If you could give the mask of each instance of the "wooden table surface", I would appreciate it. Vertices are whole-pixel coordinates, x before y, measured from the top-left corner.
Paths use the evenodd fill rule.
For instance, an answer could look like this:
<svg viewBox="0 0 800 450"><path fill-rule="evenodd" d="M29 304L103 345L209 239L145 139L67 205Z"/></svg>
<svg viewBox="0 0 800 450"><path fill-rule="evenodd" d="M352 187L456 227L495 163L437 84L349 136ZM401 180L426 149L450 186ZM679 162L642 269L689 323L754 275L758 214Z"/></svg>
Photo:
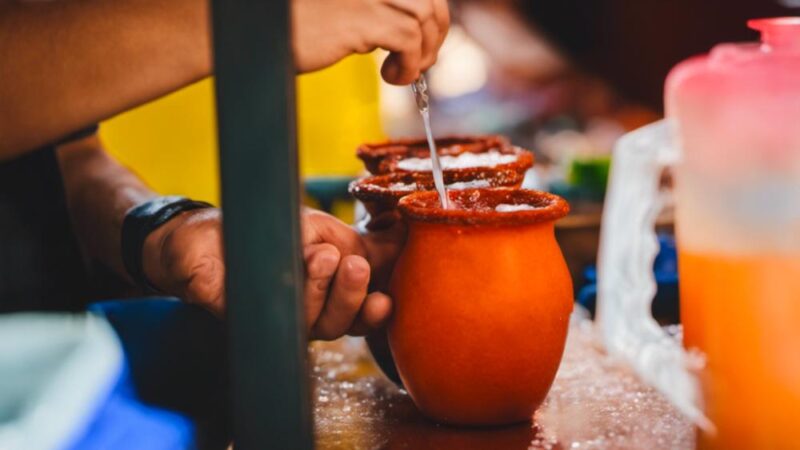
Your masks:
<svg viewBox="0 0 800 450"><path fill-rule="evenodd" d="M362 339L348 338L330 343L314 343L310 350L313 380L313 403L317 448L321 450L356 449L455 449L466 450L591 448L598 449L694 449L694 432L690 423L677 413L671 405L652 389L644 385L622 363L606 356L597 340L597 333L589 320L573 320L562 365L547 400L530 423L506 428L476 429L441 426L427 420L418 413L408 395L383 376L373 362Z"/></svg>

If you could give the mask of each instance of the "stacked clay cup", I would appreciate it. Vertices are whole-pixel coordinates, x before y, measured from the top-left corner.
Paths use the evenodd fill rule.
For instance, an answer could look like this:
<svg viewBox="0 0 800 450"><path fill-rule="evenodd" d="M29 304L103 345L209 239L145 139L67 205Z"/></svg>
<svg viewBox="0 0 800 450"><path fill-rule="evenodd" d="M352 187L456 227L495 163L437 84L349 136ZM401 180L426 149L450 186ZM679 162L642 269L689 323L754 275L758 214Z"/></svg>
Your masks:
<svg viewBox="0 0 800 450"><path fill-rule="evenodd" d="M371 175L353 182L350 186L350 193L363 203L368 215L359 223L359 227L371 232L390 227L401 218L397 206L400 199L414 192L435 190L428 145L426 139L401 139L375 144L364 144L357 149L357 155L364 163L366 168ZM485 136L449 137L436 140L437 152L443 167L444 182L448 190L458 190L488 187L520 187L526 172L533 164L533 154L525 149L513 146L503 137L490 135Z"/></svg>
<svg viewBox="0 0 800 450"><path fill-rule="evenodd" d="M363 203L369 215L363 224L367 232L378 232L401 220L406 224L407 238L388 282L388 292L393 300L393 311L388 327L388 345L400 379L421 413L437 422L465 426L494 426L530 421L550 389L563 354L573 302L571 278L554 233L554 223L568 213L569 205L559 196L520 188L524 175L534 162L532 154L497 136L450 137L437 140L450 207L444 210L433 184L426 140L399 140L359 147L358 154L372 175L351 183L350 192Z"/></svg>

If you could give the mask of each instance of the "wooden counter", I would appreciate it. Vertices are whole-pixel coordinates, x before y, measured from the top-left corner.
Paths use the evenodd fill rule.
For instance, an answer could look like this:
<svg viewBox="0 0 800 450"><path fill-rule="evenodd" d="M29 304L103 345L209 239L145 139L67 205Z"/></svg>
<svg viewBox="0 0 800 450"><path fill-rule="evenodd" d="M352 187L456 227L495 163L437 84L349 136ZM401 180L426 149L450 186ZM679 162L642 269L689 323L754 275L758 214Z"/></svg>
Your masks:
<svg viewBox="0 0 800 450"><path fill-rule="evenodd" d="M457 428L437 425L420 416L407 394L381 375L368 353L362 339L348 338L330 343L316 343L311 346L310 357L314 385L312 393L317 448L321 450L348 449L450 449L467 450L592 448L597 449L694 449L694 434L692 426L681 416L655 391L641 383L624 365L603 353L591 321L574 319L572 325L562 365L546 402L536 414L533 423L504 428L486 429Z"/></svg>

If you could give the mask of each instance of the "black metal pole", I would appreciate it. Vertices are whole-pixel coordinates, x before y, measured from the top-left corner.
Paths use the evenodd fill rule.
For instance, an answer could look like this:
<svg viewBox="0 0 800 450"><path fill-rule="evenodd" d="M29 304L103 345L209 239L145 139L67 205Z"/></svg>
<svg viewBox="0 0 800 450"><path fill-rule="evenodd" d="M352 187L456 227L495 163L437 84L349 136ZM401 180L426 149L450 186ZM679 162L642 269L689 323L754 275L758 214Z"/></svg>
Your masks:
<svg viewBox="0 0 800 450"><path fill-rule="evenodd" d="M216 82L226 262L229 342L235 445L237 449L308 449L313 447L306 365L306 349L302 310L302 268L299 239L299 187L295 138L294 73L290 48L290 5L288 0L212 0Z"/></svg>

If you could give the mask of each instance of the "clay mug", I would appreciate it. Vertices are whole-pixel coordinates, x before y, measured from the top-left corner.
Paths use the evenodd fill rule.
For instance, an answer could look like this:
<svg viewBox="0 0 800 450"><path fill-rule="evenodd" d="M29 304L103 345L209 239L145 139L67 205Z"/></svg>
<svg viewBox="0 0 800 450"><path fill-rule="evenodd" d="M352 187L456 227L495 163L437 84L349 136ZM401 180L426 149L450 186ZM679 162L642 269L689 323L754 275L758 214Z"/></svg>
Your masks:
<svg viewBox="0 0 800 450"><path fill-rule="evenodd" d="M367 170L374 175L386 174L401 171L409 171L398 167L401 161L412 158L429 158L430 153L427 140L423 138L406 138L389 140L382 142L361 144L356 151L358 158L362 160ZM464 153L483 153L496 152L502 154L506 154L514 151L507 138L497 135L475 135L473 136L455 136L443 137L435 139L437 153L441 156L457 156Z"/></svg>
<svg viewBox="0 0 800 450"><path fill-rule="evenodd" d="M408 226L408 239L394 269L389 291L394 301L394 312L388 328L389 345L402 382L421 412L437 422L460 425L489 426L528 421L547 395L561 361L573 304L573 293L570 275L554 234L554 222L568 214L568 204L560 197L542 192L509 188L487 188L448 192L454 209L442 210L436 192L417 192L400 199L399 209Z"/></svg>
<svg viewBox="0 0 800 450"><path fill-rule="evenodd" d="M436 190L431 172L404 172L371 176L352 181L349 187L349 193L363 204L367 213L358 223L359 229L370 231L382 230L390 227L401 218L397 208L398 201L405 196L417 191L431 191ZM449 190L456 190L481 187L519 187L524 179L524 173L511 169L498 170L491 168L471 168L471 170L445 173L444 180Z"/></svg>

